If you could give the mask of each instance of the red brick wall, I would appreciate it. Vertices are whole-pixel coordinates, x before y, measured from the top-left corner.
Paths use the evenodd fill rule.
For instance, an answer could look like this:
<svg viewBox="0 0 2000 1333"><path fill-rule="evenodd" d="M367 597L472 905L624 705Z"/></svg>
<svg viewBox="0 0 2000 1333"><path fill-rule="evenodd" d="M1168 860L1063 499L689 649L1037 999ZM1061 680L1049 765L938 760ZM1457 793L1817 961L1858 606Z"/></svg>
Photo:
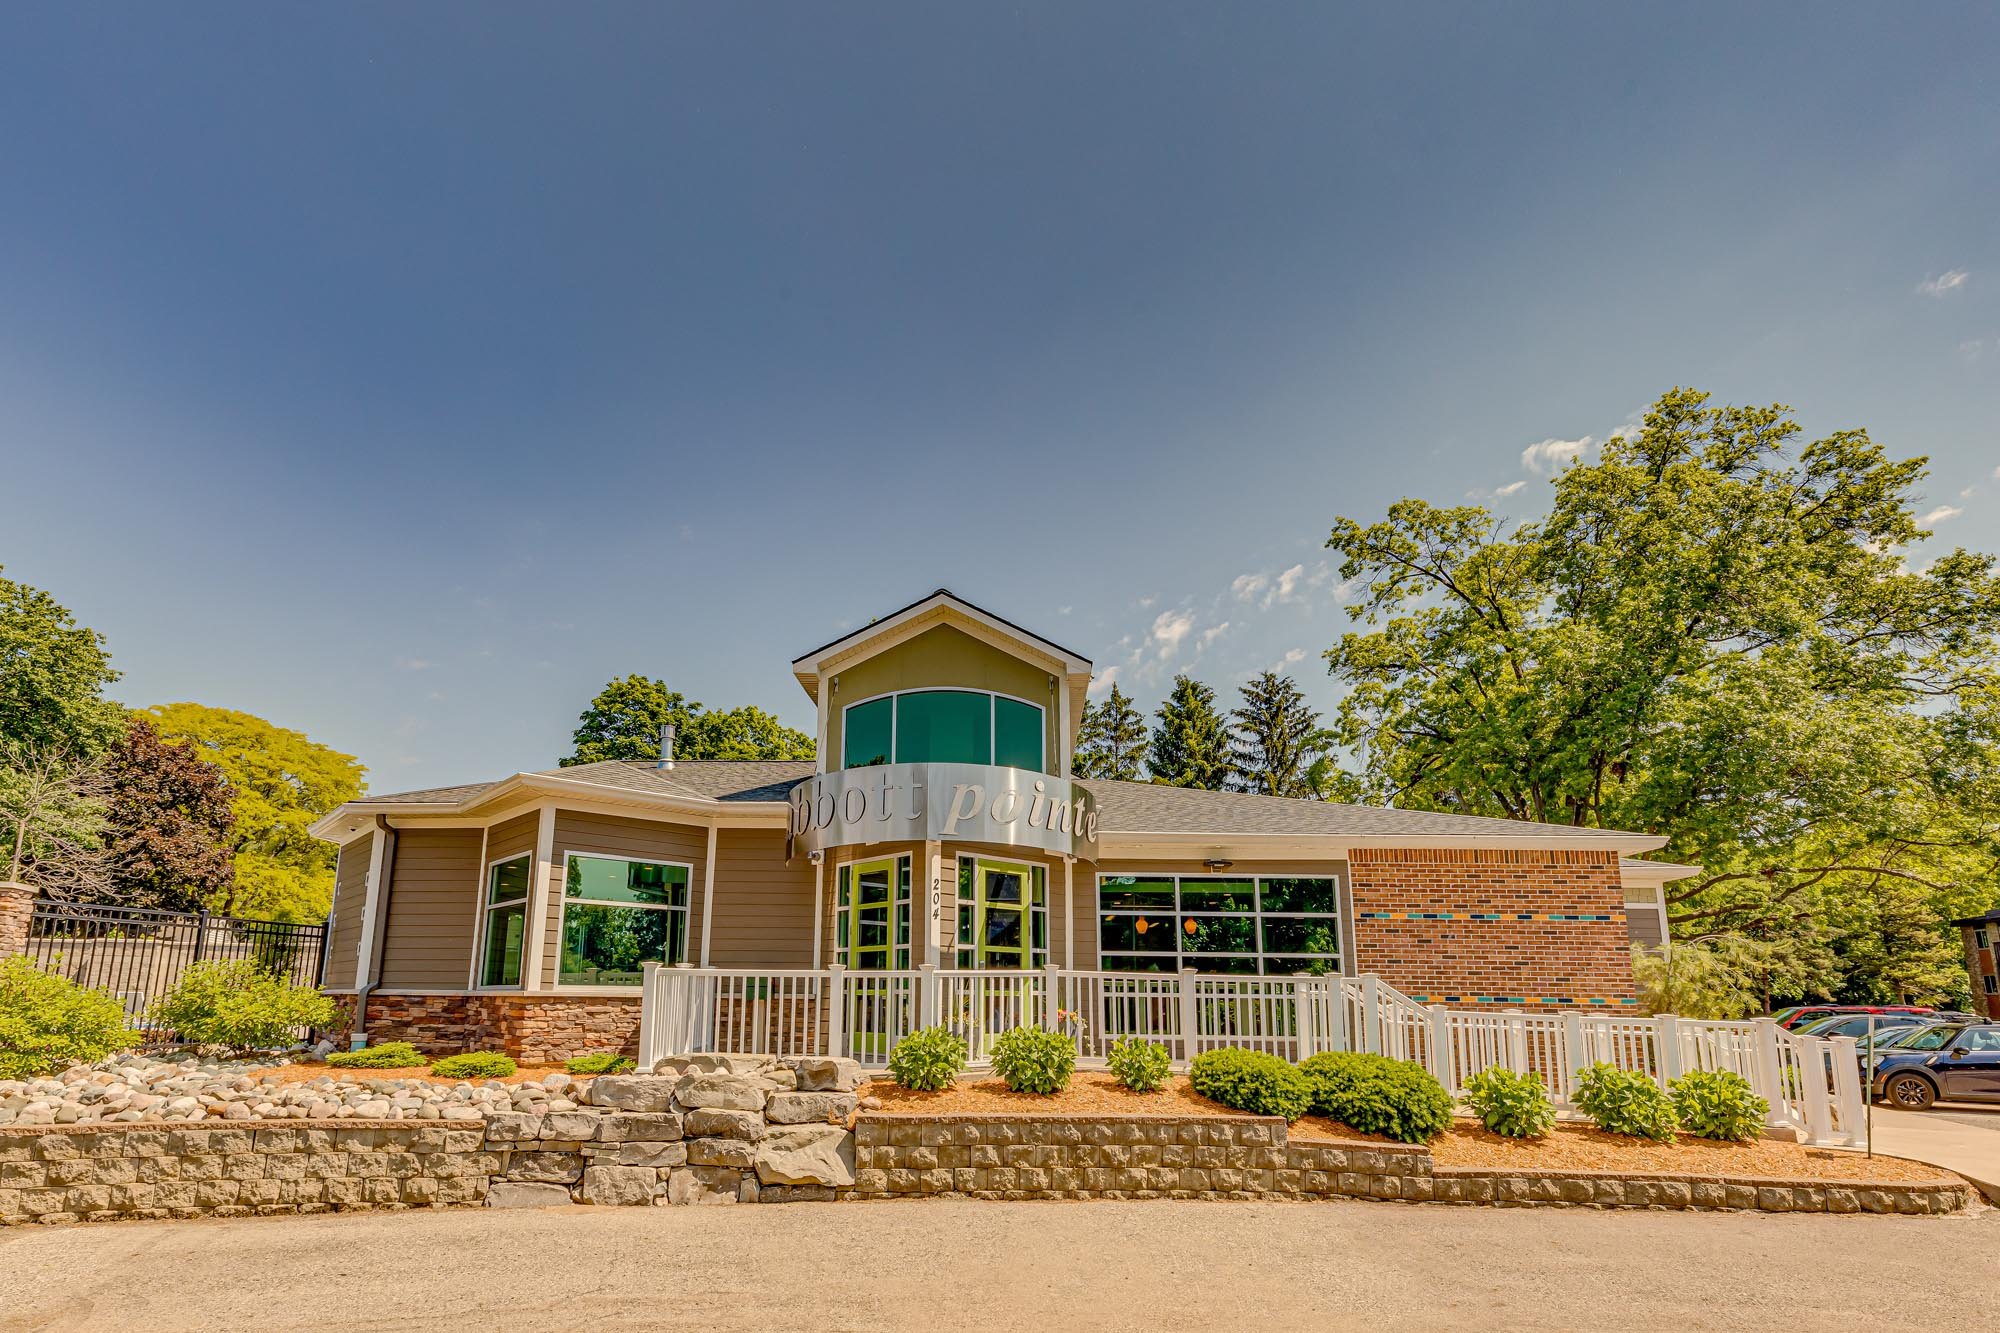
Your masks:
<svg viewBox="0 0 2000 1333"><path fill-rule="evenodd" d="M406 1040L428 1054L445 1054L471 1050L503 1050L526 1063L550 1063L605 1050L636 1055L639 1015L639 998L626 996L452 995L376 995L368 997L365 1031L371 1044Z"/></svg>
<svg viewBox="0 0 2000 1333"><path fill-rule="evenodd" d="M1996 936L2000 936L2000 923L1994 923L1984 927L1988 934L1988 947L1982 949L1977 945L1976 932L1981 927L1965 926L1962 930L1973 1012L1990 1020L2000 1008L2000 995L1990 995L1985 992L1983 977L2000 972L2000 947L1996 947Z"/></svg>
<svg viewBox="0 0 2000 1333"><path fill-rule="evenodd" d="M1358 972L1374 972L1396 987L1427 1002L1467 1007L1631 1010L1635 1000L1621 882L1616 853L1540 850L1354 849L1349 853Z"/></svg>

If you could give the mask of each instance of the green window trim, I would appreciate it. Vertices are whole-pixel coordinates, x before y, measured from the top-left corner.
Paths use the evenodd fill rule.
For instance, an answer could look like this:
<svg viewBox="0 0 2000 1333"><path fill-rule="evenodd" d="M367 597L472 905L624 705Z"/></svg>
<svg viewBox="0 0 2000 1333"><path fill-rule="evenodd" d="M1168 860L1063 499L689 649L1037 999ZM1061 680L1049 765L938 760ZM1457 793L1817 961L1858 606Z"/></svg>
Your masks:
<svg viewBox="0 0 2000 1333"><path fill-rule="evenodd" d="M1050 933L1047 870L1042 864L963 854L958 859L956 962L959 969L1030 970L1045 967L1049 961Z"/></svg>
<svg viewBox="0 0 2000 1333"><path fill-rule="evenodd" d="M527 852L489 863L482 900L479 955L477 961L477 988L506 989L521 987L527 935L527 909L532 877L533 853Z"/></svg>
<svg viewBox="0 0 2000 1333"><path fill-rule="evenodd" d="M570 852L565 855L564 889L559 917L556 985L623 989L641 986L646 961L671 966L686 960L690 936L692 865L605 853Z"/></svg>
<svg viewBox="0 0 2000 1333"><path fill-rule="evenodd" d="M1207 973L1258 975L1340 974L1345 951L1341 940L1340 876L1116 875L1097 875L1098 966L1105 971L1176 971L1184 967Z"/></svg>
<svg viewBox="0 0 2000 1333"><path fill-rule="evenodd" d="M906 971L912 967L911 929L913 864L910 854L844 863L835 870L834 957L851 972Z"/></svg>
<svg viewBox="0 0 2000 1333"><path fill-rule="evenodd" d="M895 691L849 704L842 711L842 768L858 768L887 763L954 762L1001 765L1036 772L1047 772L1047 709L1041 704L992 691L943 687Z"/></svg>

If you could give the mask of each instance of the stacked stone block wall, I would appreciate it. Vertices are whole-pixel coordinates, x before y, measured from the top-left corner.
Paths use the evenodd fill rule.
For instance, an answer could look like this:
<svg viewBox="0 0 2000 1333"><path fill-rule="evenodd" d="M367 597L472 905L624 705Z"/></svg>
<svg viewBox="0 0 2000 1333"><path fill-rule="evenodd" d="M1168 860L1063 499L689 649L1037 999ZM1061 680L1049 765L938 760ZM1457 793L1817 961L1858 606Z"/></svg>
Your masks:
<svg viewBox="0 0 2000 1333"><path fill-rule="evenodd" d="M499 1049L527 1063L556 1063L579 1055L610 1051L636 1056L640 1002L637 996L541 996L518 994L405 995L375 994L368 997L365 1030L371 1044L406 1040L428 1054L446 1054L469 1050Z"/></svg>
<svg viewBox="0 0 2000 1333"><path fill-rule="evenodd" d="M25 885L7 882L0 884L0 959L27 952L35 890Z"/></svg>

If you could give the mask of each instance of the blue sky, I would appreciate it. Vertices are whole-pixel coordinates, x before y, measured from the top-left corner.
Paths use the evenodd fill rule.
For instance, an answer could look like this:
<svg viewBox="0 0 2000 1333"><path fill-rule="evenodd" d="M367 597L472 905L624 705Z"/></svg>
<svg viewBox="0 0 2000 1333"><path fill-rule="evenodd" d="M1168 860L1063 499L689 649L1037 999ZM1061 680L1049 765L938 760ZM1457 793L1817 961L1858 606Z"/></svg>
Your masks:
<svg viewBox="0 0 2000 1333"><path fill-rule="evenodd" d="M1373 517L1403 494L1538 513L1553 459L1591 447L1673 384L1796 407L1810 432L1863 425L1897 454L1930 454L1937 545L2000 546L2000 12L1987 5L1866 6L800 5L13 5L0 23L0 562L108 636L129 704L188 699L251 710L361 756L382 791L552 765L590 694L611 675L645 671L711 704L757 703L809 726L789 658L941 584L1096 658L1150 709L1180 668L1224 688L1285 661L1318 703L1336 697L1318 656L1346 623L1322 544L1335 515Z"/></svg>

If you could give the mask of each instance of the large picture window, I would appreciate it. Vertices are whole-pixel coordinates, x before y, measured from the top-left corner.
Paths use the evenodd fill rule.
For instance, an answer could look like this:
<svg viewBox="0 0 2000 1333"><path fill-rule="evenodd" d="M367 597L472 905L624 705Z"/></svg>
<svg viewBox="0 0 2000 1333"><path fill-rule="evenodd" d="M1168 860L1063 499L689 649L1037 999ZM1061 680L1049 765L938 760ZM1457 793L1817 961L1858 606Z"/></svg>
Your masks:
<svg viewBox="0 0 2000 1333"><path fill-rule="evenodd" d="M489 865L483 912L479 985L485 987L510 987L520 985L532 857L525 854Z"/></svg>
<svg viewBox="0 0 2000 1333"><path fill-rule="evenodd" d="M1275 975L1335 973L1340 972L1339 881L1334 877L1099 876L1098 895L1101 967L1109 971L1175 971L1185 967L1203 972Z"/></svg>
<svg viewBox="0 0 2000 1333"><path fill-rule="evenodd" d="M888 763L943 762L994 764L1045 772L1045 713L1039 705L989 692L940 689L898 692L851 705L843 712L843 767L854 768Z"/></svg>
<svg viewBox="0 0 2000 1333"><path fill-rule="evenodd" d="M639 986L643 980L643 964L652 960L669 966L684 960L687 952L691 866L653 862L605 855L574 853L567 855L558 985Z"/></svg>

